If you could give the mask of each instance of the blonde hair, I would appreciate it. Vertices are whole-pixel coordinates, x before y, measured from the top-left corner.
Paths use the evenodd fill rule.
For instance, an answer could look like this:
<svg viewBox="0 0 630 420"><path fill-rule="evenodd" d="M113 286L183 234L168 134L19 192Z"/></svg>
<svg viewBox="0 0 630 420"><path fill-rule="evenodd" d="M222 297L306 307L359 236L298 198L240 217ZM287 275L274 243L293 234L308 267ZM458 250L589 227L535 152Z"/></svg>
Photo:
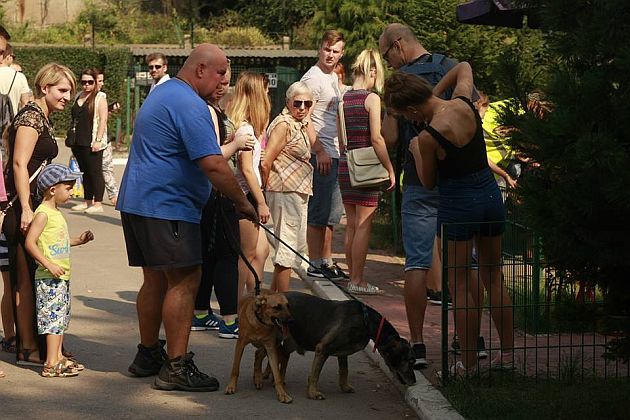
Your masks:
<svg viewBox="0 0 630 420"><path fill-rule="evenodd" d="M76 80L74 74L68 67L55 63L50 63L43 66L38 72L35 78L34 83L35 89L34 96L38 99L44 96L43 88L47 86L55 86L62 82L64 78L67 79L71 86L71 98L76 93Z"/></svg>
<svg viewBox="0 0 630 420"><path fill-rule="evenodd" d="M271 107L270 101L266 92L264 75L259 73L247 72L242 72L239 76L235 85L233 97L227 108L226 113L231 120L239 127L245 121L252 125L254 130L254 134L258 137L264 133L268 124Z"/></svg>
<svg viewBox="0 0 630 420"><path fill-rule="evenodd" d="M366 49L361 52L352 66L353 78L361 77L368 77L371 69L376 69L376 78L374 87L377 92L382 92L384 85L384 66L383 68L381 57L379 52L373 49Z"/></svg>

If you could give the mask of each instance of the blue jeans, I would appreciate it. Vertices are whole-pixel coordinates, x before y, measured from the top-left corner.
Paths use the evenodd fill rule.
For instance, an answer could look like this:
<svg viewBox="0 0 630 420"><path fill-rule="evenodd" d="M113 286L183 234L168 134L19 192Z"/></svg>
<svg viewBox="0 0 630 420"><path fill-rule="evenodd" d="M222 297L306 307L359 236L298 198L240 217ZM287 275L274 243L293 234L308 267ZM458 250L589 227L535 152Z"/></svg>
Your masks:
<svg viewBox="0 0 630 420"><path fill-rule="evenodd" d="M431 267L433 247L437 224L437 210L439 203L439 192L437 188L429 190L420 185L403 185L402 206L402 229L403 245L405 253L405 271L416 269L427 269Z"/></svg>

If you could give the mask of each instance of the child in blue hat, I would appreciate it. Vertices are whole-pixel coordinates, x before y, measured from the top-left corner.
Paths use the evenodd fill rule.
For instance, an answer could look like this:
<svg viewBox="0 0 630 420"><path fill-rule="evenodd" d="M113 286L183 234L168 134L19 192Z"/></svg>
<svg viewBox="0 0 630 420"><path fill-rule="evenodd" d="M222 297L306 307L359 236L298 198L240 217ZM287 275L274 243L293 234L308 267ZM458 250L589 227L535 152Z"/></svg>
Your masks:
<svg viewBox="0 0 630 420"><path fill-rule="evenodd" d="M77 376L84 366L73 360L69 360L62 355L63 336L69 324L71 295L69 286L70 274L70 246L81 245L94 239L93 233L89 230L84 232L78 237L70 238L65 218L58 208L59 204L67 202L71 196L73 187L80 174L72 171L64 165L50 164L42 170L37 180L38 191L43 197L42 202L36 210L25 243L26 249L38 263L35 278L36 304L38 333L46 335L47 357L41 374L45 377L66 377Z"/></svg>

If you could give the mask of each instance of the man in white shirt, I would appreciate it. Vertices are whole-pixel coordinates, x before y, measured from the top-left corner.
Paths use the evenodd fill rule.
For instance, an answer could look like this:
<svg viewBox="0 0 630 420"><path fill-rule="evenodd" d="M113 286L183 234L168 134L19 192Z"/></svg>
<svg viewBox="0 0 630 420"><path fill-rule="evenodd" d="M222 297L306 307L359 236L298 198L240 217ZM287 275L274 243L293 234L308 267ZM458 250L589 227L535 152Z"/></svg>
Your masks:
<svg viewBox="0 0 630 420"><path fill-rule="evenodd" d="M149 73L153 80L153 82L150 88L150 94L155 88L155 87L165 82L170 79L170 77L167 72L168 69L166 56L161 53L158 52L149 54L146 58L146 61L149 68Z"/></svg>
<svg viewBox="0 0 630 420"><path fill-rule="evenodd" d="M14 116L27 102L33 98L33 94L23 73L18 72L10 67L15 56L11 44L6 44L0 65L0 93L8 95L12 106Z"/></svg>
<svg viewBox="0 0 630 420"><path fill-rule="evenodd" d="M318 62L308 70L301 79L313 92L314 103L309 114L312 124L307 125L312 146L311 163L314 167L313 184L313 196L309 199L308 212L307 242L310 261L318 269L308 268L308 275L312 277L339 279L344 277L343 272L332 262L332 240L333 226L339 223L344 210L337 178L338 163L340 154L337 127L337 111L340 94L338 86L338 77L333 71L343 54L345 42L342 34L335 30L329 30L324 33L320 44Z"/></svg>

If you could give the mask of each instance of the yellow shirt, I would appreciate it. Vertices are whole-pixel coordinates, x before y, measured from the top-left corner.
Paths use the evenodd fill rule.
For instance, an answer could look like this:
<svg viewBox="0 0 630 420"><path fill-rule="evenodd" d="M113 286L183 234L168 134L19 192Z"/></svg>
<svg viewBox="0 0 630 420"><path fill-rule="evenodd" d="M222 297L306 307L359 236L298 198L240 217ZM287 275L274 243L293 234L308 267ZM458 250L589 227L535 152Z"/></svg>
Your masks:
<svg viewBox="0 0 630 420"><path fill-rule="evenodd" d="M47 259L63 268L66 272L58 279L65 280L70 280L70 270L71 266L70 259L70 240L66 221L61 212L57 209L52 209L45 205L41 204L36 210L34 214L43 213L47 215L47 222L37 242L39 248ZM50 272L38 263L35 279L55 278Z"/></svg>

